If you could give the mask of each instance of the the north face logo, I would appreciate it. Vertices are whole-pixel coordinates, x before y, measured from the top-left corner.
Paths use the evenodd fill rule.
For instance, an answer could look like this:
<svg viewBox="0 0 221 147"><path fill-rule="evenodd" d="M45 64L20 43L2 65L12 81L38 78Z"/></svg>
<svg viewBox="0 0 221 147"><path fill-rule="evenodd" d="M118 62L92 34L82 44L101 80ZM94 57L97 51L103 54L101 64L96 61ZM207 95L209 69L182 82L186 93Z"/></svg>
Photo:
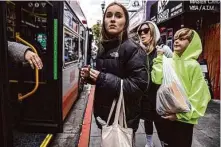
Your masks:
<svg viewBox="0 0 221 147"><path fill-rule="evenodd" d="M117 58L119 57L119 53L117 52L113 52L109 54L111 55L109 56Z"/></svg>

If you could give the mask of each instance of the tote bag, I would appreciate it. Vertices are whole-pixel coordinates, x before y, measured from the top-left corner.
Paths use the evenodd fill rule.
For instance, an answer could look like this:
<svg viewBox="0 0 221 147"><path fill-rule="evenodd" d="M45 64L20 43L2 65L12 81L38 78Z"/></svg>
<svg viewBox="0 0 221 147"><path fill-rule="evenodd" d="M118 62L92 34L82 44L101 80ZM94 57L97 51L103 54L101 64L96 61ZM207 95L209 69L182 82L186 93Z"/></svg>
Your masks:
<svg viewBox="0 0 221 147"><path fill-rule="evenodd" d="M121 80L121 84L120 95L117 104L115 116L114 121L112 125L109 125L110 120L114 109L116 104L116 99L113 101L111 109L108 117L107 124L102 127L102 134L101 143L101 147L132 147L133 137L133 131L132 129L127 127L125 111L124 97L123 94L123 80Z"/></svg>

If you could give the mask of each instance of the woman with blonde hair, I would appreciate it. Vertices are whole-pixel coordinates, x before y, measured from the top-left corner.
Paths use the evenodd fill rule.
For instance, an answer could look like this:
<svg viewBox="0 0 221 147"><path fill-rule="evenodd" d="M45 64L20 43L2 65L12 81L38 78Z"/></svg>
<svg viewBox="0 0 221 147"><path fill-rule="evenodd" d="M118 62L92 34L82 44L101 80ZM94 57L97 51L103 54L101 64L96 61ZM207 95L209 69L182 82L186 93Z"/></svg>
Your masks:
<svg viewBox="0 0 221 147"><path fill-rule="evenodd" d="M160 139L161 141L162 135L163 135L161 130L162 130L161 118L156 112L156 94L158 89L160 85L155 84L151 82L150 81L149 89L146 93L144 97L143 95L141 106L141 118L144 119L144 124L147 141L147 143L145 147L152 147L153 145L152 137L153 133L153 121L155 125ZM141 24L140 24L137 30L138 36L139 36L140 44L145 51L145 52L149 57L149 63L146 63L150 65L150 70L148 73L152 70L152 67L154 58L156 58L157 54L157 50L162 50L167 58L172 57L172 52L170 48L162 43L160 37L160 33L158 28L155 23L150 21L147 21Z"/></svg>

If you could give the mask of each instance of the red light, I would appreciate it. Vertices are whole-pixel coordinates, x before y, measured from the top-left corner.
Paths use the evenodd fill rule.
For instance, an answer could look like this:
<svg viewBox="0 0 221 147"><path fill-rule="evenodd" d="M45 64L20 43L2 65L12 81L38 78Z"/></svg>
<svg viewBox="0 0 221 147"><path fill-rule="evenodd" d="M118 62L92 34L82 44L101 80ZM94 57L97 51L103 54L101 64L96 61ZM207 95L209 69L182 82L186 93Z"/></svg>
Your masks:
<svg viewBox="0 0 221 147"><path fill-rule="evenodd" d="M165 31L166 29L166 27L161 27L160 30L161 33Z"/></svg>
<svg viewBox="0 0 221 147"><path fill-rule="evenodd" d="M83 25L84 24L87 24L87 21L86 20L82 20Z"/></svg>

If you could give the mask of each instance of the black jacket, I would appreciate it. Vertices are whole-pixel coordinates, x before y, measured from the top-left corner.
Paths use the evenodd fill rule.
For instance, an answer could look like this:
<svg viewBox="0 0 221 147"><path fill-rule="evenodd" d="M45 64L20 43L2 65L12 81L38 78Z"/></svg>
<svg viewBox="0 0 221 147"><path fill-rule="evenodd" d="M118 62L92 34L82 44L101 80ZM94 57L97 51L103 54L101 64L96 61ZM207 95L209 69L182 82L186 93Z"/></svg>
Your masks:
<svg viewBox="0 0 221 147"><path fill-rule="evenodd" d="M160 117L156 112L156 100L157 90L159 89L160 85L153 83L151 79L149 85L147 92L146 90L144 97L143 95L143 97L141 101L141 118L144 119L152 120L156 121L160 119L159 117ZM148 56L149 58L149 74L152 71L153 61L157 56L157 51L155 48Z"/></svg>
<svg viewBox="0 0 221 147"><path fill-rule="evenodd" d="M100 116L103 120L107 121L107 117L108 117L111 106L114 99L119 97L120 89L120 80L123 79L123 88L125 104L126 114L128 127L133 128L135 131L138 127L140 114L140 102L141 98L148 87L149 79L147 72L149 70L146 64L147 57L145 51L132 41L128 39L121 44L121 46L118 40L113 40L106 42L102 42L103 50L99 51L97 56L96 65L96 69L100 71L100 73L96 83L95 95L94 108L94 113L95 117ZM100 127L98 123L99 128Z"/></svg>

